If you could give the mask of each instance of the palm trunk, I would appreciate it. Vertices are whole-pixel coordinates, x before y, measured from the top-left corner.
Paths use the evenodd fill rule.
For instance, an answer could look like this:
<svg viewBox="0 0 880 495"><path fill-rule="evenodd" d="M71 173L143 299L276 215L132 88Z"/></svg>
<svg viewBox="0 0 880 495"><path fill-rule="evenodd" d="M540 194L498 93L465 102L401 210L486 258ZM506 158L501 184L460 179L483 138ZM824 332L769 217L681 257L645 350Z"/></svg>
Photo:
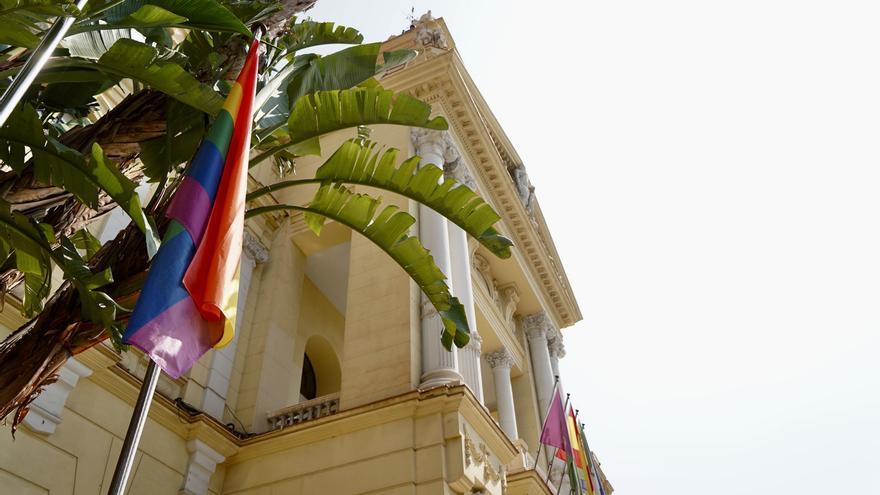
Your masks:
<svg viewBox="0 0 880 495"><path fill-rule="evenodd" d="M65 283L47 302L42 312L0 343L0 421L14 411L13 430L24 419L29 405L46 386L54 382L60 369L67 359L96 345L109 337L107 330L81 321L79 299L74 287ZM136 181L143 175L136 159L140 150L138 143L165 134L166 124L164 113L166 98L163 94L147 90L128 97L93 125L72 130L62 137L63 144L85 152L96 140L111 158L118 162L124 173ZM0 197L12 204L14 209L51 224L56 232L71 233L116 206L110 202L96 211L85 208L63 190L35 183L32 175L24 174L18 177L0 175ZM129 307L137 296L130 288L142 281L149 265L145 255L143 234L131 224L96 254L89 263L94 272L110 267L116 281L105 289L117 300L124 299ZM284 29L295 15L311 8L318 0L282 0L281 9L265 21L270 37ZM154 213L163 212L170 196L169 191L157 192L148 210ZM0 294L11 286L2 284L14 279L16 271L0 272ZM231 73L237 72L234 58Z"/></svg>

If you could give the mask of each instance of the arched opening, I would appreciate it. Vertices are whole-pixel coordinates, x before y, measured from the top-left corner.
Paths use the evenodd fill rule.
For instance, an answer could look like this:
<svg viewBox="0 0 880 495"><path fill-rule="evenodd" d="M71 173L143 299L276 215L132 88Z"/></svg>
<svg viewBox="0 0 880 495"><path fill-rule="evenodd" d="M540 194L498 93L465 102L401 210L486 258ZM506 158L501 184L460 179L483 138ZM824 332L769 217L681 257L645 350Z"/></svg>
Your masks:
<svg viewBox="0 0 880 495"><path fill-rule="evenodd" d="M337 356L330 343L323 336L315 335L310 337L306 344L300 393L305 401L339 392L341 384L341 367Z"/></svg>

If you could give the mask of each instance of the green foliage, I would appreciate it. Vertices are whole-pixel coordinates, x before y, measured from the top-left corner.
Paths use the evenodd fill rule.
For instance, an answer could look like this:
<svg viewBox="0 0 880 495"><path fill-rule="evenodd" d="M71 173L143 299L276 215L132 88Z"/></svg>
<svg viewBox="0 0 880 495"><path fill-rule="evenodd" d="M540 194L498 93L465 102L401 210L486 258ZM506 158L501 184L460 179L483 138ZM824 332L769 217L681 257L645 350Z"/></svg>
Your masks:
<svg viewBox="0 0 880 495"><path fill-rule="evenodd" d="M128 39L120 39L106 53L101 56L98 62L101 67L111 73L124 77L130 77L146 84L186 104L211 115L215 115L223 105L224 98L208 86L203 84L178 64L158 60L159 51L151 46Z"/></svg>
<svg viewBox="0 0 880 495"><path fill-rule="evenodd" d="M95 208L99 206L99 193L104 190L125 211L146 235L148 251L152 257L158 247L158 239L146 218L135 190L136 185L122 173L116 165L111 163L97 144L93 144L91 160L87 160L83 155L43 133L42 124L34 109L28 105L20 105L0 131L0 160L18 173L24 169L28 153L32 154L34 176L38 181L64 189L89 207Z"/></svg>
<svg viewBox="0 0 880 495"><path fill-rule="evenodd" d="M256 208L246 214L252 216L287 209L303 211L306 223L316 234L320 234L324 221L328 218L345 225L366 237L382 249L403 268L417 284L438 311L443 322L442 341L448 350L453 343L460 348L469 342L469 331L463 306L450 292L444 276L429 253L416 238L407 234L416 219L391 204L376 215L380 200L365 194L356 193L339 184L327 184L320 187L308 206L279 205Z"/></svg>
<svg viewBox="0 0 880 495"><path fill-rule="evenodd" d="M334 24L333 22L319 22L308 20L296 23L294 19L288 32L281 36L277 43L290 52L296 52L304 49L327 44L361 44L364 37L354 28Z"/></svg>
<svg viewBox="0 0 880 495"><path fill-rule="evenodd" d="M28 217L11 211L8 204L0 202L0 257L6 259L10 256L15 256L16 268L25 275L24 311L27 316L33 316L41 310L43 301L51 292L51 276L53 263L61 269L65 279L71 281L77 289L80 297L82 315L88 321L98 323L109 328L115 325L117 305L106 293L95 290L113 281L110 270L93 273L78 252L74 242L62 236L57 241L59 246L53 250L51 244L57 243L51 227L31 221Z"/></svg>
<svg viewBox="0 0 880 495"><path fill-rule="evenodd" d="M431 106L407 94L399 94L374 86L335 91L322 91L303 97L292 110L288 124L292 142L298 142L340 129L354 127L359 125L390 124L412 126L438 130L448 130L448 125L443 117L430 118Z"/></svg>
<svg viewBox="0 0 880 495"><path fill-rule="evenodd" d="M398 166L398 150L393 148L383 151L376 143L354 139L346 142L316 171L315 178L325 182L365 185L393 192L422 203L436 211L460 227L500 258L510 258L512 242L500 234L492 227L500 218L493 208L469 188L452 179L441 180L444 171L432 164L419 166L420 157L411 157ZM279 182L256 191L247 196L251 200L274 191L297 185L301 181L293 180Z"/></svg>

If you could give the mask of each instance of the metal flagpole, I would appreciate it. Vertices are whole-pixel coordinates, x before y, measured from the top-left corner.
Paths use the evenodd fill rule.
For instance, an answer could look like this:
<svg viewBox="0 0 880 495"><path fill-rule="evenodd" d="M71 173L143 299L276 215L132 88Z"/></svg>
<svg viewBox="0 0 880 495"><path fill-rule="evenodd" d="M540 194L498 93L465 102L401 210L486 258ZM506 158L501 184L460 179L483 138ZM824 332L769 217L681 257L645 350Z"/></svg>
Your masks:
<svg viewBox="0 0 880 495"><path fill-rule="evenodd" d="M143 430L151 403L161 371L151 358L144 379L123 444L109 489L108 495L123 495L133 464L134 458ZM261 23L254 27L254 38L259 41L266 29Z"/></svg>
<svg viewBox="0 0 880 495"><path fill-rule="evenodd" d="M539 437L539 447L536 453L535 462L532 470L536 470L540 456L541 451L544 445L540 441ZM554 383L554 388L551 397L555 398L556 391L559 381L559 375L554 375L555 380ZM549 414L549 410L552 405L552 401L550 406L548 404L548 409L545 414L545 419L542 425L542 434L546 423L547 417ZM549 472L549 466L548 469Z"/></svg>
<svg viewBox="0 0 880 495"><path fill-rule="evenodd" d="M0 126L4 125L11 114L55 49L76 19L74 16L59 15L20 71L0 98ZM84 8L89 0L77 0L75 7L80 10Z"/></svg>
<svg viewBox="0 0 880 495"><path fill-rule="evenodd" d="M122 495L128 480L133 464L134 458L147 417L151 403L160 374L160 370L154 361L150 359L144 379L124 441L115 469L109 490L108 495Z"/></svg>
<svg viewBox="0 0 880 495"><path fill-rule="evenodd" d="M566 400L563 406L563 412L565 424L565 431L568 435L569 443L571 436L568 428L567 415L567 410L570 399L570 394L566 394ZM555 456L548 461L548 473L547 482L551 481L551 470L554 459L555 461ZM570 459L568 452L566 452L567 464L572 464L574 459ZM560 488L557 489L557 493L561 487L562 480L565 476L565 472L560 476Z"/></svg>

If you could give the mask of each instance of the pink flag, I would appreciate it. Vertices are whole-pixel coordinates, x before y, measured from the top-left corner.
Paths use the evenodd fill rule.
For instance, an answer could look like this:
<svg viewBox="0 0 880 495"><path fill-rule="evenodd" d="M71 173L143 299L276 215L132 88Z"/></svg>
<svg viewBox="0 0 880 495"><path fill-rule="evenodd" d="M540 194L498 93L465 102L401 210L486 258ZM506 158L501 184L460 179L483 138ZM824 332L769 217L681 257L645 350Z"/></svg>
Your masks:
<svg viewBox="0 0 880 495"><path fill-rule="evenodd" d="M545 419L540 439L540 443L555 447L564 451L568 457L568 459L572 459L572 450L570 441L570 437L566 423L566 418L564 413L564 409L558 388L555 388L554 392L548 412Z"/></svg>

